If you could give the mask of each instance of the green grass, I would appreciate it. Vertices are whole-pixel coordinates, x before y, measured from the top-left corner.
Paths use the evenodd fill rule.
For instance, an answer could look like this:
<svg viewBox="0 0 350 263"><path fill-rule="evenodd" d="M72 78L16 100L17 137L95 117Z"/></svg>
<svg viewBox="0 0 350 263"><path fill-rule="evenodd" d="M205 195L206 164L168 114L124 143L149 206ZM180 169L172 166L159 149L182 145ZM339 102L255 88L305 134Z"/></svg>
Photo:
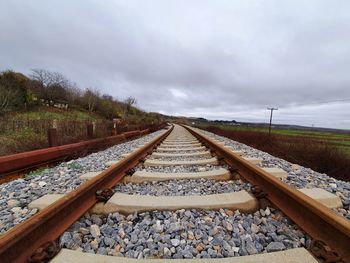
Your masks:
<svg viewBox="0 0 350 263"><path fill-rule="evenodd" d="M291 129L272 129L272 132L276 134L286 135L293 136L305 136L315 138L338 140L350 141L350 133L341 133L333 132L311 131L306 131ZM221 125L213 125L219 127L222 129L230 130L245 131L253 131L266 132L266 134L269 130L268 128L260 127L259 128L246 126L241 126Z"/></svg>
<svg viewBox="0 0 350 263"><path fill-rule="evenodd" d="M11 117L14 119L37 120L51 120L55 119L60 120L65 120L86 121L94 121L100 119L101 119L101 117L95 114L91 114L91 113L85 111L81 111L73 109L69 110L64 110L42 107L33 111L27 112L17 112L13 113Z"/></svg>
<svg viewBox="0 0 350 263"><path fill-rule="evenodd" d="M341 150L345 152L346 155L350 157L350 133L343 133L324 131L326 132L320 131L308 131L292 129L272 129L272 132L275 134L297 137L305 137L322 140L327 140L332 144L338 146ZM269 130L268 127L259 127L239 126L225 125L219 124L221 125L212 125L226 130L241 131L250 131L263 132L268 133Z"/></svg>
<svg viewBox="0 0 350 263"><path fill-rule="evenodd" d="M293 136L302 136L317 137L321 137L336 139L341 139L350 140L350 133L346 134L334 132L311 131L307 131L291 129L273 129L272 132L276 134L288 135ZM221 125L213 125L224 129L242 131L246 130L249 131L254 131L267 132L270 130L266 127L258 127L260 128L255 127L243 126Z"/></svg>
<svg viewBox="0 0 350 263"><path fill-rule="evenodd" d="M47 147L47 137L46 133L44 134L40 133L36 133L33 129L26 127L16 132L8 132L0 134L0 156L3 155L11 154L29 150L41 148L43 147Z"/></svg>
<svg viewBox="0 0 350 263"><path fill-rule="evenodd" d="M72 162L74 163L69 163L67 166L68 168L74 170L78 170L84 167L77 163Z"/></svg>
<svg viewBox="0 0 350 263"><path fill-rule="evenodd" d="M30 179L40 175L46 170L48 169L43 167L41 168L39 168L33 171L31 171L27 174L25 175L25 179Z"/></svg>

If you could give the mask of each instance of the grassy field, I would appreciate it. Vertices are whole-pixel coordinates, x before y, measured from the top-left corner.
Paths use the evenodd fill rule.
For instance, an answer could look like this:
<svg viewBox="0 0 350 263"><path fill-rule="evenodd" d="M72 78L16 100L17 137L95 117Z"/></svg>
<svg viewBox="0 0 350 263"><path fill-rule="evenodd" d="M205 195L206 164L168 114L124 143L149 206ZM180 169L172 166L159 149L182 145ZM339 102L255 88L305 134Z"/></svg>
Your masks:
<svg viewBox="0 0 350 263"><path fill-rule="evenodd" d="M290 130L278 129L274 130L270 137L268 134L268 129L225 125L199 125L198 127L245 144L257 149L261 150L288 161L292 163L296 163L322 173L325 173L332 177L350 182L350 138L349 134L333 132Z"/></svg>
<svg viewBox="0 0 350 263"><path fill-rule="evenodd" d="M73 109L69 110L63 110L52 108L44 107L38 109L34 111L26 112L17 112L11 113L10 117L13 119L36 120L54 120L52 119L61 120L65 120L86 121L94 121L102 118L96 114L93 114L85 111L81 111Z"/></svg>
<svg viewBox="0 0 350 263"><path fill-rule="evenodd" d="M336 146L340 149L345 152L346 155L350 157L350 132L346 133L323 131L311 131L307 130L287 129L272 129L273 134L289 136L303 138L308 138L316 140L325 141L329 142L331 144ZM259 128L255 127L243 126L221 125L215 125L215 126L225 130L240 131L248 131L268 133L268 128L260 127ZM206 124L202 126L207 126Z"/></svg>
<svg viewBox="0 0 350 263"><path fill-rule="evenodd" d="M65 138L68 143L83 139L83 135L86 131L86 122L91 121L103 121L102 117L96 114L85 111L73 109L65 110L45 107L41 107L33 111L25 112L21 111L9 113L9 114L0 118L0 156L15 153L48 147L47 134L47 129L50 127L53 120L57 120L60 124L59 135L61 137L63 132L69 132Z"/></svg>

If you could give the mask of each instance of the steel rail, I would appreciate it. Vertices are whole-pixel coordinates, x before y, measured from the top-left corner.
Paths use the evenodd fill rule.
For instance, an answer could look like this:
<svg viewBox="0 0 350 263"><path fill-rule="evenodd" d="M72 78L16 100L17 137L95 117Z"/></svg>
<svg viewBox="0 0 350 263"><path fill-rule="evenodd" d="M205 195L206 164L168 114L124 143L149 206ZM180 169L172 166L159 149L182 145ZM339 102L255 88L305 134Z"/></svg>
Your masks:
<svg viewBox="0 0 350 263"><path fill-rule="evenodd" d="M204 135L187 126L183 126L189 131L199 140L215 152L218 156L223 158L227 164L237 169L239 174L245 178L249 182L253 185L257 185L267 194L266 198L283 212L308 234L315 240L320 240L324 242L340 255L345 262L350 262L350 221L339 215L330 209L278 179L273 176L256 165L252 164L233 152Z"/></svg>
<svg viewBox="0 0 350 263"><path fill-rule="evenodd" d="M2 183L19 178L21 174L42 166L68 159L71 159L77 156L85 155L98 149L102 149L110 145L117 143L121 143L133 138L146 134L150 130L146 129L141 131L130 131L119 135L85 141L54 147L47 148L10 155L0 157L0 183Z"/></svg>
<svg viewBox="0 0 350 263"><path fill-rule="evenodd" d="M105 170L95 178L88 181L73 191L69 193L51 205L19 225L10 230L0 237L0 262L7 263L27 262L28 258L41 246L47 242L55 240L71 225L77 220L96 203L96 191L110 188L117 184L130 169L138 164L140 160L153 150L160 142L169 135L173 128L172 126L168 131L154 139L116 164Z"/></svg>

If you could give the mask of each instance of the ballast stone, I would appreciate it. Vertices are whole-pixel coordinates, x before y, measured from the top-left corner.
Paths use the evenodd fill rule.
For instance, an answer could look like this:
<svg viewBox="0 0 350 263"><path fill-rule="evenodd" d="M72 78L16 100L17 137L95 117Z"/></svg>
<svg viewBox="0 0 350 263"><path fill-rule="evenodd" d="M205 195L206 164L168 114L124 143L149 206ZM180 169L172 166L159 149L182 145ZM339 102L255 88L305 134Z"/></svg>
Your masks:
<svg viewBox="0 0 350 263"><path fill-rule="evenodd" d="M297 189L306 195L319 202L329 208L341 208L342 206L342 202L340 198L336 195L329 192L321 188L305 188L301 189Z"/></svg>
<svg viewBox="0 0 350 263"><path fill-rule="evenodd" d="M144 263L215 263L254 263L258 262L263 263L263 262L276 263L284 262L293 263L319 263L305 248L295 248L282 251L269 253L264 253L246 256L221 258L210 258L188 259L139 259L128 258L124 257L110 256L81 252L76 250L62 249L56 257L50 263L73 263L77 262L92 263L137 263L141 261Z"/></svg>
<svg viewBox="0 0 350 263"><path fill-rule="evenodd" d="M28 208L32 209L35 208L41 210L47 207L55 202L64 196L64 194L47 194L35 200L28 204Z"/></svg>
<svg viewBox="0 0 350 263"><path fill-rule="evenodd" d="M213 209L215 210L225 208L234 210L238 209L245 212L250 212L258 210L258 201L250 194L247 191L243 190L242 191L219 194L187 196L159 196L137 195L130 195L122 193L116 193L109 199L105 205L105 212L108 213L119 212L128 214L136 212L140 212L158 210L167 210L190 209L194 208L199 209Z"/></svg>
<svg viewBox="0 0 350 263"><path fill-rule="evenodd" d="M231 175L228 170L223 168L201 172L178 173L153 172L141 171L137 171L129 178L129 182L138 183L146 181L164 181L176 179L178 180L187 179L199 179L201 178L209 180L227 180L231 179Z"/></svg>

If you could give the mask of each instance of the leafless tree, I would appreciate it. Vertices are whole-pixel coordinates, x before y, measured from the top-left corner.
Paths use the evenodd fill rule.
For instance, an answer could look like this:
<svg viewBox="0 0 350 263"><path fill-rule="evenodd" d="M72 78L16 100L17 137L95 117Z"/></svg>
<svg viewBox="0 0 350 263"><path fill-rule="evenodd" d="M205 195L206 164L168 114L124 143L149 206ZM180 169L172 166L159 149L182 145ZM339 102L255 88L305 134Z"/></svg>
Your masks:
<svg viewBox="0 0 350 263"><path fill-rule="evenodd" d="M86 105L89 112L93 112L98 102L100 95L99 91L97 89L87 88L83 96L83 100L85 105Z"/></svg>
<svg viewBox="0 0 350 263"><path fill-rule="evenodd" d="M32 71L31 78L35 81L40 85L40 92L42 97L50 101L54 101L60 99L67 100L67 94L71 85L69 80L63 75L61 73L49 71L44 69L33 69Z"/></svg>
<svg viewBox="0 0 350 263"><path fill-rule="evenodd" d="M70 104L75 104L79 103L79 101L83 95L82 91L78 86L76 83L71 83L69 89L67 93L67 99Z"/></svg>
<svg viewBox="0 0 350 263"><path fill-rule="evenodd" d="M124 118L127 118L131 112L132 106L136 104L137 103L136 99L132 97L127 97L129 98L125 99L123 103L124 103Z"/></svg>

